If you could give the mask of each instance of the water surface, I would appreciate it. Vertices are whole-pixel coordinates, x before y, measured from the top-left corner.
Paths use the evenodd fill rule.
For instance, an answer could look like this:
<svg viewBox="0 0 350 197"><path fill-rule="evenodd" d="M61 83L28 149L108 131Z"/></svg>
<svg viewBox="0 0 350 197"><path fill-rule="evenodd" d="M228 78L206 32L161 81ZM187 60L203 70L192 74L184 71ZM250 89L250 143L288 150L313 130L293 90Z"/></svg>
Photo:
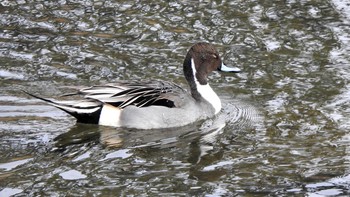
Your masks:
<svg viewBox="0 0 350 197"><path fill-rule="evenodd" d="M163 195L178 196L223 196L244 195L297 196L348 195L350 184L349 174L350 142L349 106L350 20L350 6L343 0L316 1L192 1L164 2L142 1L45 1L5 0L0 2L0 152L0 196L64 196L87 196L112 195L145 196ZM21 89L47 97L60 99L60 95L71 92L81 87L121 80L155 78L170 80L186 86L182 73L182 63L187 49L197 41L212 42L218 49L225 63L243 69L241 74L213 73L210 77L210 83L223 101L223 109L218 117L190 127L180 129L146 132L78 124L66 114L24 94Z"/></svg>

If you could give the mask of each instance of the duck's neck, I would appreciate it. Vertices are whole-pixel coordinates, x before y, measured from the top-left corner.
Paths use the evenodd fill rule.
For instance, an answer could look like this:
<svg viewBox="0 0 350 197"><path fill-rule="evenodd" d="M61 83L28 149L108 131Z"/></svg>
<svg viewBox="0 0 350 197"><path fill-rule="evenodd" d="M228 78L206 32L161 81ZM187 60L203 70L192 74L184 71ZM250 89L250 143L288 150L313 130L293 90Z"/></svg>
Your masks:
<svg viewBox="0 0 350 197"><path fill-rule="evenodd" d="M205 100L210 103L213 107L215 111L215 115L216 114L221 110L221 102L219 98L215 92L212 89L209 84L203 85L198 84L200 83L196 83L197 87L197 90L204 100Z"/></svg>
<svg viewBox="0 0 350 197"><path fill-rule="evenodd" d="M216 114L221 110L221 102L219 98L215 92L213 90L208 83L204 84L201 84L198 80L196 76L196 72L195 63L193 59L192 57L190 62L192 73L191 81L188 80L190 85L192 96L198 101L202 99L203 99L212 105L215 111L215 115Z"/></svg>

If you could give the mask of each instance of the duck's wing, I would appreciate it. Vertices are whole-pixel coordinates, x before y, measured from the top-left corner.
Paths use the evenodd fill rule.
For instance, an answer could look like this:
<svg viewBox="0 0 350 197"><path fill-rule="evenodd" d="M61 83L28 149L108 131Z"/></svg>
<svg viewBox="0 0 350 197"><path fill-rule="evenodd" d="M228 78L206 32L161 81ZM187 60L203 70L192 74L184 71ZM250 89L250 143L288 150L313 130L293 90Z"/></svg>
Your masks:
<svg viewBox="0 0 350 197"><path fill-rule="evenodd" d="M167 107L178 107L179 103L178 99L175 99L176 95L182 95L188 93L183 89L174 83L160 80L156 81L152 81L140 82L136 81L130 82L123 82L112 84L94 86L87 88L81 89L78 94L82 95L87 99L91 99L100 101L104 103L107 103L120 108L124 108L130 105L133 105L139 107L144 107L154 105L162 106Z"/></svg>

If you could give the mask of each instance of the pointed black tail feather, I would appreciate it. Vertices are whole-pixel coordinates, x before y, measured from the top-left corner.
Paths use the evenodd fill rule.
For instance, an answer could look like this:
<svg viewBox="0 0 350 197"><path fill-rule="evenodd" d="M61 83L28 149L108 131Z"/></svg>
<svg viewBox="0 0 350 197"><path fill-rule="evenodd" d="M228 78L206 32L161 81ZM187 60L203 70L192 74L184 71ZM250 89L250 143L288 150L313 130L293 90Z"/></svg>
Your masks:
<svg viewBox="0 0 350 197"><path fill-rule="evenodd" d="M102 108L103 104L101 102L94 100L83 100L79 102L80 101L62 102L56 102L49 99L43 98L23 90L21 90L25 93L30 96L38 99L48 103L49 104L71 115L77 119L77 122L83 123L94 124L98 124L100 115Z"/></svg>
<svg viewBox="0 0 350 197"><path fill-rule="evenodd" d="M53 104L56 102L51 101L51 100L40 97L28 92L24 90L21 90L21 91L30 96L38 99L49 103Z"/></svg>

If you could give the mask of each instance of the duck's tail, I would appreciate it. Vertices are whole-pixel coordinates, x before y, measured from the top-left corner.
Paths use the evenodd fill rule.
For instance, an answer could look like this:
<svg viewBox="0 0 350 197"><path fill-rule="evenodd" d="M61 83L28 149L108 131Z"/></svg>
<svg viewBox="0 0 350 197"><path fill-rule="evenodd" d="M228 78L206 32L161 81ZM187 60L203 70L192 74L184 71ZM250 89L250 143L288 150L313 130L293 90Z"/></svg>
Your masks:
<svg viewBox="0 0 350 197"><path fill-rule="evenodd" d="M35 98L42 100L55 107L62 110L71 115L77 119L77 122L94 124L98 124L99 123L99 119L103 105L103 103L99 101L91 99L78 100L72 101L55 101L37 96L23 90L21 90L25 93Z"/></svg>

